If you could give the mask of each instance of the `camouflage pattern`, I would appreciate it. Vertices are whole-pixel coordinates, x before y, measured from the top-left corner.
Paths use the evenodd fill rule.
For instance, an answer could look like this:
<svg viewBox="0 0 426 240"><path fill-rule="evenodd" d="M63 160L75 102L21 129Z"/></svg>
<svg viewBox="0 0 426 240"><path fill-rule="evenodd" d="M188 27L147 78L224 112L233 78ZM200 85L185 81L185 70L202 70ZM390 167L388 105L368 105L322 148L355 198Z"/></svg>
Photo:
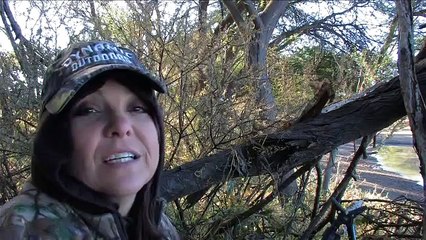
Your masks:
<svg viewBox="0 0 426 240"><path fill-rule="evenodd" d="M40 112L42 113L46 110L51 114L59 113L79 90L86 83L100 73L111 70L128 70L136 75L134 81L138 81L148 86L161 93L165 93L165 85L161 80L150 73L142 63L138 59L135 53L126 48L118 46L115 43L107 41L92 41L90 42L84 42L72 45L60 52L54 60L47 70L44 78L42 94L42 107Z"/></svg>
<svg viewBox="0 0 426 240"><path fill-rule="evenodd" d="M112 214L92 215L77 210L64 203L59 202L38 190L28 182L20 194L0 208L0 239L15 240L25 239L32 240L89 240L93 239L100 240L119 240L123 239L120 235ZM167 236L166 239L179 239L176 230L163 212L160 224L161 231Z"/></svg>

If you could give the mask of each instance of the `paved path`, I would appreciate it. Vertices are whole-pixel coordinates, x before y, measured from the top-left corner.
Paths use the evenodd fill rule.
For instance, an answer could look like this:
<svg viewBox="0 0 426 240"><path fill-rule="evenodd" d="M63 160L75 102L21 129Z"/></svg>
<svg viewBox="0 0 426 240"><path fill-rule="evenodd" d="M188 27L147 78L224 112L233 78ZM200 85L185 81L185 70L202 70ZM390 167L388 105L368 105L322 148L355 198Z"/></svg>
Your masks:
<svg viewBox="0 0 426 240"><path fill-rule="evenodd" d="M357 168L357 173L360 177L358 181L353 182L362 189L379 193L386 195L391 199L394 199L400 196L405 196L417 200L423 199L423 187L414 180L406 179L397 173L384 170L382 168L378 162L374 157L369 156L367 159L361 159ZM407 127L393 134L391 138L384 140L383 138L386 133L382 133L378 136L377 141L378 143L382 142L385 145L403 146L412 147L412 136L409 127ZM354 151L353 143L349 143L339 147L340 166L344 170L349 164ZM370 147L367 152L376 151Z"/></svg>

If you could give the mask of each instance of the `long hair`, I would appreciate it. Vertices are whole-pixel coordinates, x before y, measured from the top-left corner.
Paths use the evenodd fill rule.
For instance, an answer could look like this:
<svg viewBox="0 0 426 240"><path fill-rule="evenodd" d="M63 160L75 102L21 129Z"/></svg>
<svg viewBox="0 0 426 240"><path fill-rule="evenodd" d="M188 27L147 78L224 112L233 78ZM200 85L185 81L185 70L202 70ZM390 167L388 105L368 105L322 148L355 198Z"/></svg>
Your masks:
<svg viewBox="0 0 426 240"><path fill-rule="evenodd" d="M158 229L162 208L161 204L158 198L158 193L160 177L163 168L164 160L164 134L163 115L162 110L157 101L153 90L148 86L141 83L142 79L128 71L122 70L111 70L97 76L84 86L73 98L67 105L63 111L55 115L48 115L42 122L34 139L32 163L31 169L33 182L39 189L56 198L66 202L76 208L94 213L102 213L106 207L110 206L105 195L96 192L72 177L67 173L67 168L70 163L71 155L73 149L69 116L69 112L73 105L86 96L100 88L108 78L114 79L132 91L146 105L148 114L152 117L158 134L159 148L160 152L158 166L153 176L142 188L137 194L132 207L128 215L132 220L131 226L128 230L129 237L132 239L162 239L162 234ZM73 190L76 186L77 184L79 189L83 188L88 193L83 198ZM104 201L99 201L99 196L102 196Z"/></svg>

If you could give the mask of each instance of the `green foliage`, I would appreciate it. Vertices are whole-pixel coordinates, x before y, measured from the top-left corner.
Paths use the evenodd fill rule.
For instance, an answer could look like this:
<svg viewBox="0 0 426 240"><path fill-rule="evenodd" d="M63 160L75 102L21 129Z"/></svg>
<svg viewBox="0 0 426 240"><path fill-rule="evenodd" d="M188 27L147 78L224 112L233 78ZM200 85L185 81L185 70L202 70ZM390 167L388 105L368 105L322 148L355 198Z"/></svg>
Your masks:
<svg viewBox="0 0 426 240"><path fill-rule="evenodd" d="M37 118L37 114L34 110L34 99L31 99L32 94L27 91L33 90L29 84L18 77L21 74L18 63L14 55L6 53L0 53L1 60L0 85L2 86L0 89L0 133L2 137L0 139L0 155L2 163L1 168L1 175L8 179L7 184L0 185L0 204L5 201L16 195L25 178L28 177L28 161L30 154L30 146L29 141L35 130L35 123Z"/></svg>
<svg viewBox="0 0 426 240"><path fill-rule="evenodd" d="M386 55L382 56L377 53L370 51L354 52L350 54L330 51L323 48L312 46L314 47L303 47L295 50L293 54L284 55L280 53L269 52L269 75L274 85L275 96L277 96L277 103L283 113L297 113L300 108L307 102L314 98L317 88L320 83L326 82L331 83L333 90L336 95L334 101L346 99L354 94L364 90L378 82L390 79L393 75L395 67L390 56Z"/></svg>

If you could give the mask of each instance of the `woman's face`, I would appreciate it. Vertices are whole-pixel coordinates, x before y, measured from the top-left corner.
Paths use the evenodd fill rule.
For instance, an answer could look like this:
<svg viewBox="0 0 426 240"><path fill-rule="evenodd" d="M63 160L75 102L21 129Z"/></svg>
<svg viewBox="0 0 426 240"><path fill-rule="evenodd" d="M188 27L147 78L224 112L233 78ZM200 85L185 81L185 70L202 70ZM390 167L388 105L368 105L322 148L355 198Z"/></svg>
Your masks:
<svg viewBox="0 0 426 240"><path fill-rule="evenodd" d="M72 153L71 174L91 188L96 191L104 193L114 199L134 197L139 190L152 178L159 162L159 145L157 131L152 118L145 110L145 105L137 96L124 86L112 79L108 79L102 87L78 101L72 108L70 117L72 142L74 147Z"/></svg>

